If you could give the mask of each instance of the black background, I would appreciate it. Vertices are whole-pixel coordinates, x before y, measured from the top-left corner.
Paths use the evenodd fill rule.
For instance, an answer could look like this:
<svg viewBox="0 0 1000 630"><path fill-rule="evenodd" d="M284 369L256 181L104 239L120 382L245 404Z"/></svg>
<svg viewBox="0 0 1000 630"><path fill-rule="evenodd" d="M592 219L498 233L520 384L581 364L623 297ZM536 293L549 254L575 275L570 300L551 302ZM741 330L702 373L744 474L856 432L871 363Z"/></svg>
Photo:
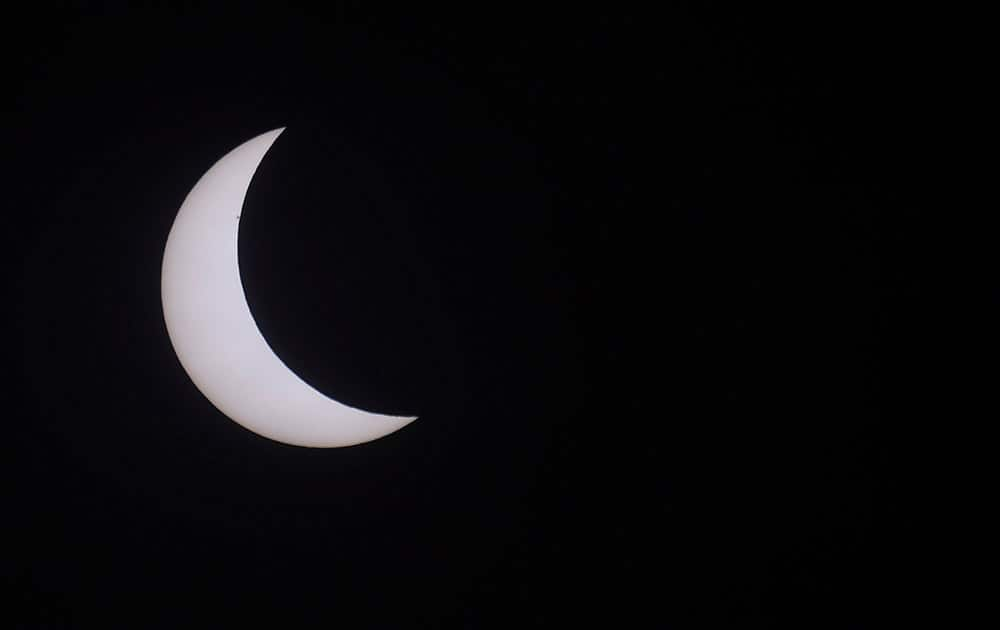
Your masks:
<svg viewBox="0 0 1000 630"><path fill-rule="evenodd" d="M11 268L18 394L6 425L3 616L15 627L549 627L592 620L613 627L882 627L908 608L918 566L906 506L920 347L918 216L897 213L908 140L905 24L860 10L728 10L712 4L650 11L478 7L441 13L182 5L146 10L53 5L6 20L5 237ZM212 163L240 142L286 125L252 181L241 220L240 261L249 304L266 339L295 372L329 396L372 411L420 415L419 421L384 439L347 449L303 449L270 442L228 421L194 388L171 351L159 303L159 271L167 232L189 188Z"/></svg>

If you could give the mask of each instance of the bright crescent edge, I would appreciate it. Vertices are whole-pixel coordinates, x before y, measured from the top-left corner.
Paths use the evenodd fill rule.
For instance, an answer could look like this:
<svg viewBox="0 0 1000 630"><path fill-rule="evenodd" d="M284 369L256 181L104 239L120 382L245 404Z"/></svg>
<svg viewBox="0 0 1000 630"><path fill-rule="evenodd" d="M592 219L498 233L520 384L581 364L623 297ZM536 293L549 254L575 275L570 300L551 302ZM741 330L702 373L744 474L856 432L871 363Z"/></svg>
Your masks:
<svg viewBox="0 0 1000 630"><path fill-rule="evenodd" d="M263 337L249 309L239 272L238 243L239 220L246 194L256 169L277 137L284 131L284 126L253 138L224 155L200 178L182 203L169 233L164 250L161 278L161 298L168 335L182 366L201 393L223 414L247 429L269 439L296 446L323 448L350 446L372 441L401 429L417 418L385 415L354 408L327 397L297 376L273 351Z"/></svg>

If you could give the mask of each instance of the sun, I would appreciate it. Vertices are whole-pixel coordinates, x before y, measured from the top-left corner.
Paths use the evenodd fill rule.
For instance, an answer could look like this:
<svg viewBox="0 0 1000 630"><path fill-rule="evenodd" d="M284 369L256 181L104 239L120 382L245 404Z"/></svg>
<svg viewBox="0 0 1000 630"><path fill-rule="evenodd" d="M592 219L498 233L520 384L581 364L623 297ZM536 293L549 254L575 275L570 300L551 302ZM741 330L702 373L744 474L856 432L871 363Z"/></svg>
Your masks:
<svg viewBox="0 0 1000 630"><path fill-rule="evenodd" d="M342 447L368 442L397 431L412 422L416 417L391 416L355 409L322 394L291 371L271 349L251 315L240 276L237 244L240 215L250 182L261 161L285 128L279 128L255 137L227 153L201 177L182 204L168 236L162 262L161 297L167 332L182 366L195 385L216 408L238 424L266 438L293 445L311 447Z"/></svg>

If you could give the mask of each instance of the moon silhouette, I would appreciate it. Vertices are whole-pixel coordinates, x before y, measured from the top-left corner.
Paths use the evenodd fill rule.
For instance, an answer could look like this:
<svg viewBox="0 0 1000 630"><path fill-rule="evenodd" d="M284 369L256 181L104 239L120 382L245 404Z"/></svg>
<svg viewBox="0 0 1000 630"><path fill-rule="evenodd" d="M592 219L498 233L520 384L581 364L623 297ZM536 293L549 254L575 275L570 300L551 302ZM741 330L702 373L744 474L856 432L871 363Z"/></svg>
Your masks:
<svg viewBox="0 0 1000 630"><path fill-rule="evenodd" d="M275 441L303 447L345 447L374 440L399 430L417 418L384 415L356 409L327 397L302 380L280 360L263 337L249 309L240 276L238 256L239 219L248 187L259 164L284 127L257 136L226 154L201 177L181 205L168 236L163 257L161 283L161 299L168 334L179 361L199 391L223 414L252 432Z"/></svg>

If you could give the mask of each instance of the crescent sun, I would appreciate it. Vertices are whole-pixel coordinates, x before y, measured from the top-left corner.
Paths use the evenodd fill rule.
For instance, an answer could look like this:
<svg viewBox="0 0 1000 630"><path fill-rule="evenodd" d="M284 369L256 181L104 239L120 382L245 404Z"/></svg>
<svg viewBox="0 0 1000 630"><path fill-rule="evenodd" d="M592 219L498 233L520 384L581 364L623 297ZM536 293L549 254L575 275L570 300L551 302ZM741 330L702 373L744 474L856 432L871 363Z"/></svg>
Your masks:
<svg viewBox="0 0 1000 630"><path fill-rule="evenodd" d="M202 176L181 205L167 239L162 263L161 296L164 316L169 338L182 366L200 392L223 414L252 432L278 442L305 447L345 447L371 441L397 431L417 418L377 414L350 407L318 392L289 369L267 344L250 311L240 277L238 255L239 218L249 184L259 164L284 127L257 136L227 153Z"/></svg>

